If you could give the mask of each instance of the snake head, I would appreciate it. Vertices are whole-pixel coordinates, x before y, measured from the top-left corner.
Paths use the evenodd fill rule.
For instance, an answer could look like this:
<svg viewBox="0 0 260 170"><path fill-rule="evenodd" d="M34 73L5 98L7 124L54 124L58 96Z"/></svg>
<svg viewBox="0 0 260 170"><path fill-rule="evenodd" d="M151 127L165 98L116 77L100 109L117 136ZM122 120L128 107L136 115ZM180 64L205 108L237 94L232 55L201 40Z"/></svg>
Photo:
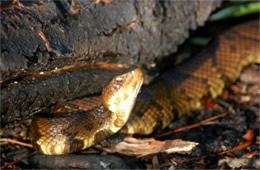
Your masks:
<svg viewBox="0 0 260 170"><path fill-rule="evenodd" d="M115 114L114 118L112 119L112 123L114 127L112 130L114 132L118 131L126 122L128 119L134 105L135 101L140 89L143 82L143 74L140 68L136 68L124 74L120 75L114 77L110 82L103 90L102 96L103 100L103 102L109 110Z"/></svg>

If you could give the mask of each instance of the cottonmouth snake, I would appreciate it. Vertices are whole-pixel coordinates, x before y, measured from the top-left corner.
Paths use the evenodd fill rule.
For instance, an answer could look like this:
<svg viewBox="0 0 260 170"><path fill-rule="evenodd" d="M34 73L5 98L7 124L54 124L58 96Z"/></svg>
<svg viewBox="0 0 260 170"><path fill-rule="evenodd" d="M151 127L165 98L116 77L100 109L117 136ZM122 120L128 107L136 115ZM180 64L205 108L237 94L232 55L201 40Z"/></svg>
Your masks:
<svg viewBox="0 0 260 170"><path fill-rule="evenodd" d="M74 100L51 107L48 112L35 115L31 124L31 140L36 149L44 154L53 155L65 154L82 150L99 142L110 136L120 130L125 133L130 134L139 134L143 135L150 134L156 129L165 128L173 119L176 114L181 115L199 107L205 98L215 98L220 94L226 84L235 81L242 69L250 63L255 62L260 63L259 37L259 20L233 27L217 37L216 41L198 55L168 71L157 78L148 86L144 86L138 95L143 79L142 71L138 68L133 69L125 74L114 77L108 85L104 89L101 96L98 96Z"/></svg>

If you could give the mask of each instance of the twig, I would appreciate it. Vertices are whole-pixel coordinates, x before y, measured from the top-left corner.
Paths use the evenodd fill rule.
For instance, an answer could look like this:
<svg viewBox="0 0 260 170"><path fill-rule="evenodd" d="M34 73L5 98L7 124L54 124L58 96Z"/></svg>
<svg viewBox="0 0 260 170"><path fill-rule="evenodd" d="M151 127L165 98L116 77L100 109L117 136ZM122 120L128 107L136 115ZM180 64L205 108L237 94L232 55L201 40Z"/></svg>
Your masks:
<svg viewBox="0 0 260 170"><path fill-rule="evenodd" d="M254 135L253 131L249 129L245 135L242 137L248 141L243 142L238 145L232 148L222 152L218 153L218 155L221 155L232 152L239 150L245 149L246 148L252 144L252 141L254 137Z"/></svg>
<svg viewBox="0 0 260 170"><path fill-rule="evenodd" d="M194 128L198 127L206 123L217 119L226 115L227 113L228 112L224 112L216 116L211 117L207 119L201 121L197 123L190 125L175 129L176 130L172 130L168 132L161 134L155 137L156 139L166 136L170 135L174 133L180 132Z"/></svg>
<svg viewBox="0 0 260 170"><path fill-rule="evenodd" d="M0 167L0 170L5 168L9 166L11 166L29 157L35 154L36 153L38 152L36 151L35 151L31 153L26 155L23 157L12 162L6 164Z"/></svg>
<svg viewBox="0 0 260 170"><path fill-rule="evenodd" d="M32 144L27 143L19 141L14 139L6 138L0 138L0 144L1 146L1 142L6 142L20 145L28 147L33 148Z"/></svg>

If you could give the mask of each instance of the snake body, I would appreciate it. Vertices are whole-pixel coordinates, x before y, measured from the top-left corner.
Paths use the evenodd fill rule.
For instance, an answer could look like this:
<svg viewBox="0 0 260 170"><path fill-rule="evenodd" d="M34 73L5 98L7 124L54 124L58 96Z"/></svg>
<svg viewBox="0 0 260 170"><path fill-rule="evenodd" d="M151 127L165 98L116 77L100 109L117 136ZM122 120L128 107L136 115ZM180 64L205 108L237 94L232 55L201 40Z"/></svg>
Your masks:
<svg viewBox="0 0 260 170"><path fill-rule="evenodd" d="M255 62L260 63L260 57L259 44L260 38L258 21L253 21L236 26L230 29L218 36L216 41L198 55L168 71L155 79L150 85L143 87L138 95L138 92L143 80L142 71L138 68L134 69L125 74L115 77L103 91L102 96L79 99L57 105L51 108L48 113L40 113L34 117L31 126L31 140L37 150L45 154L53 155L62 154L79 151L84 149L97 143L120 130L125 133L130 134L138 134L145 135L150 134L157 129L162 129L169 125L176 115L182 115L199 107L205 98L214 98L221 94L225 85L235 81L244 67L249 64Z"/></svg>

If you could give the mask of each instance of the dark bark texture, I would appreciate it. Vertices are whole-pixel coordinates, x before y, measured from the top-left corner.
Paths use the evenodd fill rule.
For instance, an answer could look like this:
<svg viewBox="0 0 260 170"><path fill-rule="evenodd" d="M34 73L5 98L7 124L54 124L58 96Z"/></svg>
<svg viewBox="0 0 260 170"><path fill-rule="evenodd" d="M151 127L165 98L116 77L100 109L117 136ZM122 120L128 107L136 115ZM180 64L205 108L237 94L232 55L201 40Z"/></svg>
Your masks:
<svg viewBox="0 0 260 170"><path fill-rule="evenodd" d="M1 101L1 125L3 126L8 123L16 120L20 120L25 118L29 118L33 113L41 111L49 106L58 102L62 102L73 99L85 96L86 95L96 94L102 91L102 87L104 87L115 75L122 74L128 70L119 69L91 68L82 68L73 70L63 71L58 74L54 74L47 76L33 76L27 77L17 81L15 80L10 83L4 84L2 86L0 99Z"/></svg>
<svg viewBox="0 0 260 170"><path fill-rule="evenodd" d="M82 70L71 73L63 73L62 76L52 76L45 78L44 82L48 87L53 86L53 91L51 99L46 97L50 90L45 88L39 83L33 86L32 82L19 81L22 76L26 73L46 71L72 64L101 61L117 63L140 64L149 65L162 58L175 52L178 46L188 37L190 29L195 30L198 26L202 26L212 11L221 4L221 0L192 0L161 1L157 0L88 0L46 1L38 0L30 1L26 0L14 1L1 1L1 19L0 30L1 44L0 71L2 84L1 95L1 120L3 124L28 117L35 111L48 106L53 103L74 98L93 93L101 89L105 82L115 74L111 71L104 75L106 81L103 81L103 75L99 74L95 80L95 85L86 87L81 81L83 78L77 75L83 75ZM69 97L67 93L63 95L58 95L70 85L80 90L66 90L71 92ZM84 72L85 76L85 82L93 82L92 74ZM25 98L31 98L40 104L34 105ZM62 81L70 84L67 86L63 85ZM13 86L13 80L17 81L15 86ZM56 81L57 85L52 84ZM74 84L70 82L79 82Z"/></svg>

